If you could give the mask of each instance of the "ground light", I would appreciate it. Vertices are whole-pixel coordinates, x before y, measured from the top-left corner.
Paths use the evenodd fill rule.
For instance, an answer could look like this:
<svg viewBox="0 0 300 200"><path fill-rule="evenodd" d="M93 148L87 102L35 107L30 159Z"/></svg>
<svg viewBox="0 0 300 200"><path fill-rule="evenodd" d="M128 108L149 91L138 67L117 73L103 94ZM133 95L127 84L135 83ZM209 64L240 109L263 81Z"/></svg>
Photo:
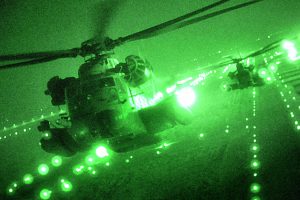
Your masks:
<svg viewBox="0 0 300 200"><path fill-rule="evenodd" d="M264 78L266 78L268 75L267 69L265 68L260 68L258 71L259 77Z"/></svg>
<svg viewBox="0 0 300 200"><path fill-rule="evenodd" d="M23 180L24 184L28 185L32 183L34 179L34 177L30 174L25 174L23 178Z"/></svg>
<svg viewBox="0 0 300 200"><path fill-rule="evenodd" d="M259 160L255 159L251 161L251 168L254 169L259 169L260 168L260 164Z"/></svg>
<svg viewBox="0 0 300 200"><path fill-rule="evenodd" d="M38 167L38 171L40 175L47 175L49 171L49 169L48 165L44 164L40 164Z"/></svg>
<svg viewBox="0 0 300 200"><path fill-rule="evenodd" d="M194 104L196 100L196 96L194 90L190 87L185 87L187 88L183 88L177 91L176 92L177 100L181 106L185 107L189 107L193 105Z"/></svg>
<svg viewBox="0 0 300 200"><path fill-rule="evenodd" d="M61 166L62 162L62 157L60 156L54 156L51 160L51 162L54 167L58 167Z"/></svg>
<svg viewBox="0 0 300 200"><path fill-rule="evenodd" d="M94 156L90 155L89 155L85 158L85 162L89 165L95 164L94 163L95 159Z"/></svg>
<svg viewBox="0 0 300 200"><path fill-rule="evenodd" d="M82 165L77 165L73 167L73 172L75 175L79 175L83 173L84 166Z"/></svg>
<svg viewBox="0 0 300 200"><path fill-rule="evenodd" d="M268 67L269 71L273 72L273 73L277 72L278 68L277 65L271 64L273 65L269 65Z"/></svg>
<svg viewBox="0 0 300 200"><path fill-rule="evenodd" d="M251 147L251 151L253 151L255 153L259 151L259 145L255 144L252 144ZM253 135L254 137L257 135Z"/></svg>
<svg viewBox="0 0 300 200"><path fill-rule="evenodd" d="M51 190L47 189L42 189L40 192L40 197L42 200L46 200L50 199L52 192Z"/></svg>
<svg viewBox="0 0 300 200"><path fill-rule="evenodd" d="M63 179L61 179L60 182L61 183L61 187L62 191L66 192L70 192L73 188L72 183L70 181Z"/></svg>
<svg viewBox="0 0 300 200"><path fill-rule="evenodd" d="M7 193L8 195L12 195L16 192L15 191L13 187L8 187L7 189Z"/></svg>
<svg viewBox="0 0 300 200"><path fill-rule="evenodd" d="M258 196L255 196L250 199L252 200L260 200L262 199Z"/></svg>
<svg viewBox="0 0 300 200"><path fill-rule="evenodd" d="M250 187L250 191L253 193L259 193L261 189L260 185L257 183L252 183Z"/></svg>

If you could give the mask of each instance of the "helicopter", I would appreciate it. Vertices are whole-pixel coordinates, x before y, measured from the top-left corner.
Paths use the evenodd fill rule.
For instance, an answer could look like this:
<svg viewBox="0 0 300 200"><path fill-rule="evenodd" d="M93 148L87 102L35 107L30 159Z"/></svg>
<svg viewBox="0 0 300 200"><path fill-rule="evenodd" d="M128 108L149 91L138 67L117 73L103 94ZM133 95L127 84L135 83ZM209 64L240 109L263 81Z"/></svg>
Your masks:
<svg viewBox="0 0 300 200"><path fill-rule="evenodd" d="M153 78L153 68L147 60L138 56L130 55L125 58L125 62L120 62L113 57L113 49L126 43L153 37L191 25L262 1L263 0L253 0L203 15L195 16L224 4L230 0L221 0L184 15L160 24L126 36L113 39L102 35L103 31L93 38L82 43L80 47L66 50L8 55L0 55L0 62L20 60L26 61L1 65L0 70L15 68L48 62L62 58L74 58L78 56L85 58L85 62L79 67L78 77L71 77L61 78L57 76L51 78L48 82L45 94L51 97L52 106L66 106L66 113L62 113L56 121L52 122L45 120L40 122L38 130L43 136L40 142L41 147L45 152L66 156L72 156L79 152L86 151L97 141L103 142L117 152L125 152L149 144L157 142L154 134L170 128L179 124L186 125L192 120L192 113L188 107L178 105L175 92L164 98L159 98L148 106L138 109L134 106L137 95L153 96L154 91L150 90Z"/></svg>
<svg viewBox="0 0 300 200"><path fill-rule="evenodd" d="M198 70L206 69L206 70L222 68L226 67L226 72L230 66L234 65L234 70L232 71L229 70L228 75L227 73L228 80L226 84L222 85L222 89L225 89L225 91L230 91L240 89L244 89L250 87L259 87L265 85L267 80L265 78L266 75L270 73L266 68L261 65L253 64L250 60L258 56L263 55L267 53L280 47L285 40L286 39L280 39L265 46L260 49L245 56L244 57L240 56L240 58L235 58L231 56L226 56L231 60L224 61L217 64L204 67ZM291 38L294 39L296 38Z"/></svg>

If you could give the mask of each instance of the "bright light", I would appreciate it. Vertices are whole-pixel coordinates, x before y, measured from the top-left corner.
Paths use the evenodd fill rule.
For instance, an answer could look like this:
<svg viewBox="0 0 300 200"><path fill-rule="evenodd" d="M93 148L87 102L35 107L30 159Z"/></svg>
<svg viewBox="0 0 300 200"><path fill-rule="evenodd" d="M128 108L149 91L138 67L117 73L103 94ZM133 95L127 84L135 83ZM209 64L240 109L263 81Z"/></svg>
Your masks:
<svg viewBox="0 0 300 200"><path fill-rule="evenodd" d="M270 71L275 73L278 69L277 65L269 65L268 68Z"/></svg>
<svg viewBox="0 0 300 200"><path fill-rule="evenodd" d="M88 155L85 159L85 162L88 164L93 164L94 162L94 157L92 155Z"/></svg>
<svg viewBox="0 0 300 200"><path fill-rule="evenodd" d="M40 164L38 167L38 171L40 175L47 175L49 171L49 169L48 165L44 164Z"/></svg>
<svg viewBox="0 0 300 200"><path fill-rule="evenodd" d="M193 78L192 77L188 77L182 80L178 81L177 80L177 84L183 84L191 80L193 80Z"/></svg>
<svg viewBox="0 0 300 200"><path fill-rule="evenodd" d="M63 179L59 182L61 182L61 187L62 191L66 192L70 192L71 191L73 187L71 182L64 179Z"/></svg>
<svg viewBox="0 0 300 200"><path fill-rule="evenodd" d="M260 162L259 161L255 159L256 160L252 160L251 163L251 167L252 169L256 169L260 168Z"/></svg>
<svg viewBox="0 0 300 200"><path fill-rule="evenodd" d="M75 175L79 175L83 173L84 166L82 165L77 165L73 167L73 172Z"/></svg>
<svg viewBox="0 0 300 200"><path fill-rule="evenodd" d="M52 137L52 133L50 131L46 131L42 134L42 138L46 140L50 140ZM23 129L25 130L27 129ZM26 131L24 131L24 132L25 132Z"/></svg>
<svg viewBox="0 0 300 200"><path fill-rule="evenodd" d="M284 49L289 49L294 48L294 43L293 43L289 41L284 41L282 46L283 46Z"/></svg>
<svg viewBox="0 0 300 200"><path fill-rule="evenodd" d="M14 193L14 192L13 188L8 188L7 192L10 194Z"/></svg>
<svg viewBox="0 0 300 200"><path fill-rule="evenodd" d="M166 89L167 94L168 93L169 94L173 92L174 90L175 92L176 86L177 85L173 85L169 87Z"/></svg>
<svg viewBox="0 0 300 200"><path fill-rule="evenodd" d="M25 174L23 178L23 179L24 184L31 184L32 183L34 179L32 175L30 174Z"/></svg>
<svg viewBox="0 0 300 200"><path fill-rule="evenodd" d="M97 147L96 151L96 155L101 158L103 158L109 155L107 149L105 147L101 146Z"/></svg>
<svg viewBox="0 0 300 200"><path fill-rule="evenodd" d="M252 200L260 200L262 199L258 196L255 196L250 199Z"/></svg>
<svg viewBox="0 0 300 200"><path fill-rule="evenodd" d="M146 77L150 77L151 73L149 69L147 67L145 70L145 75Z"/></svg>
<svg viewBox="0 0 300 200"><path fill-rule="evenodd" d="M260 192L261 187L260 186L258 183L253 183L252 185L251 183L250 189L252 193L256 193Z"/></svg>
<svg viewBox="0 0 300 200"><path fill-rule="evenodd" d="M258 71L259 76L262 78L268 77L267 76L267 69L265 68L260 68Z"/></svg>
<svg viewBox="0 0 300 200"><path fill-rule="evenodd" d="M253 144L251 147L251 151L256 152L260 151L259 150L259 146L257 144ZM255 136L257 135L252 135Z"/></svg>
<svg viewBox="0 0 300 200"><path fill-rule="evenodd" d="M54 156L51 160L51 162L54 167L58 167L61 166L62 162L62 160L61 156Z"/></svg>
<svg viewBox="0 0 300 200"><path fill-rule="evenodd" d="M177 91L176 93L177 99L181 106L185 107L189 107L193 105L196 99L196 96L194 91L191 87L187 87Z"/></svg>
<svg viewBox="0 0 300 200"><path fill-rule="evenodd" d="M47 189L42 189L40 192L40 198L44 200L46 200L50 199L52 191Z"/></svg>
<svg viewBox="0 0 300 200"><path fill-rule="evenodd" d="M282 47L283 45L283 48L287 50L289 59L293 61L298 60L300 57L296 55L298 54L298 53L294 43L290 41L284 41Z"/></svg>

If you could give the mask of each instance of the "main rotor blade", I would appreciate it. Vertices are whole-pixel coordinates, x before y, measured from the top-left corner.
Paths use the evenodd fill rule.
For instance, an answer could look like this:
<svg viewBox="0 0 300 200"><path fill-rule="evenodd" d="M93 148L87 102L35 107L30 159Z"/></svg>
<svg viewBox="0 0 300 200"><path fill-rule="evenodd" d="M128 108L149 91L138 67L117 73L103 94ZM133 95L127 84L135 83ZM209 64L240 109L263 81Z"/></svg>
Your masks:
<svg viewBox="0 0 300 200"><path fill-rule="evenodd" d="M166 22L160 25L155 26L133 34L127 36L119 39L120 42L135 41L135 40L144 39L152 37L169 32L200 22L216 16L224 14L228 12L252 5L253 4L263 1L264 0L253 0L248 2L240 4L224 9L202 16L187 20L185 20L180 17L179 16L179 20L175 20L177 19ZM226 2L228 1L220 1L218 2L210 5L200 9L191 13L189 13L181 17L187 16L189 16L184 19L190 18L190 17L210 9Z"/></svg>
<svg viewBox="0 0 300 200"><path fill-rule="evenodd" d="M244 3L217 11L201 16L188 20L182 22L169 27L168 29L160 30L154 33L143 38L143 39L166 33L169 32L174 31L187 26L204 21L211 18L227 13L241 8L246 7L259 2L264 1L262 0L255 0L248 2Z"/></svg>
<svg viewBox="0 0 300 200"><path fill-rule="evenodd" d="M29 53L19 54L1 55L0 56L0 61L7 61L16 60L33 59L38 58L53 57L64 58L71 57L75 57L80 54L80 49L78 48L73 48L75 49L63 50L54 51L42 52Z"/></svg>
<svg viewBox="0 0 300 200"><path fill-rule="evenodd" d="M282 44L280 43L284 40L281 40L283 39L279 40L269 44L261 49L250 54L244 57L243 59L246 59L250 57L255 57L267 52L277 48Z"/></svg>
<svg viewBox="0 0 300 200"><path fill-rule="evenodd" d="M62 57L58 57L52 56L54 57L48 57L36 59L31 60L27 61L21 62L0 66L0 70L2 70L14 68L23 67L29 65L38 64L47 62L55 60L60 58Z"/></svg>
<svg viewBox="0 0 300 200"><path fill-rule="evenodd" d="M92 11L93 15L93 29L94 34L93 37L98 41L102 41L107 35L107 31L108 27L116 13L121 4L125 2L125 0L102 0L93 5Z"/></svg>
<svg viewBox="0 0 300 200"><path fill-rule="evenodd" d="M157 25L143 30L120 38L121 43L137 40L143 38L147 35L151 34L159 30L164 29L172 25L187 19L216 7L229 1L230 0L221 0L219 1L214 3L207 6L201 8L192 12L188 13L184 15Z"/></svg>

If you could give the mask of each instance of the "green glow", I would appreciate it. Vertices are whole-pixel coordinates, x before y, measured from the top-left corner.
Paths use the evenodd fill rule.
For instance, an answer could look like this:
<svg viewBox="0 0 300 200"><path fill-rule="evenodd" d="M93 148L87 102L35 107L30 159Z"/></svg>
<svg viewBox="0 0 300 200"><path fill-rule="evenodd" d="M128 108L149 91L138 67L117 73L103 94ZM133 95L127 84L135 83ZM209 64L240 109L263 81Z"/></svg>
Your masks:
<svg viewBox="0 0 300 200"><path fill-rule="evenodd" d="M258 196L255 196L250 199L252 200L260 200L262 199Z"/></svg>
<svg viewBox="0 0 300 200"><path fill-rule="evenodd" d="M266 77L266 80L270 82L271 81L272 81L271 77Z"/></svg>
<svg viewBox="0 0 300 200"><path fill-rule="evenodd" d="M15 191L13 187L8 187L7 190L7 194L12 195L16 192Z"/></svg>
<svg viewBox="0 0 300 200"><path fill-rule="evenodd" d="M42 134L42 137L43 139L48 140L52 138L52 135L51 132L48 131L46 131ZM25 129L24 129L25 130ZM25 131L24 132L25 132Z"/></svg>
<svg viewBox="0 0 300 200"><path fill-rule="evenodd" d="M185 107L189 107L193 105L195 103L196 97L194 90L190 87L185 87L187 88L184 88L176 92L177 97L177 101L179 102L181 106Z"/></svg>
<svg viewBox="0 0 300 200"><path fill-rule="evenodd" d="M277 72L278 68L277 65L269 65L268 67L269 71L273 72L273 73Z"/></svg>
<svg viewBox="0 0 300 200"><path fill-rule="evenodd" d="M40 198L44 200L46 200L50 199L52 191L48 189L42 189L40 192Z"/></svg>
<svg viewBox="0 0 300 200"><path fill-rule="evenodd" d="M283 48L286 49L290 49L294 47L294 43L293 43L290 41L284 41L282 45Z"/></svg>
<svg viewBox="0 0 300 200"><path fill-rule="evenodd" d="M134 99L130 99L130 102L133 108L134 106L136 109L140 109L144 108L149 107L149 103L147 98L145 96L141 95L136 95L138 96L131 97ZM155 99L154 101L156 101Z"/></svg>
<svg viewBox="0 0 300 200"><path fill-rule="evenodd" d="M182 80L178 81L177 80L177 84L183 84L191 80L193 80L193 78L191 77L189 77Z"/></svg>
<svg viewBox="0 0 300 200"><path fill-rule="evenodd" d="M169 87L166 89L167 94L168 93L169 94L175 91L176 89L176 85L173 85Z"/></svg>
<svg viewBox="0 0 300 200"><path fill-rule="evenodd" d="M150 77L151 74L149 69L147 67L145 70L145 75L146 77Z"/></svg>
<svg viewBox="0 0 300 200"><path fill-rule="evenodd" d="M107 149L103 146L100 146L96 148L96 154L99 158L103 158L107 156L109 156Z"/></svg>
<svg viewBox="0 0 300 200"><path fill-rule="evenodd" d="M97 172L96 170L92 170L88 172L90 173L89 174L92 176L96 176Z"/></svg>
<svg viewBox="0 0 300 200"><path fill-rule="evenodd" d="M15 182L12 183L13 187L15 187L15 188L19 185Z"/></svg>
<svg viewBox="0 0 300 200"><path fill-rule="evenodd" d="M108 162L106 162L106 166L110 166L110 163Z"/></svg>
<svg viewBox="0 0 300 200"><path fill-rule="evenodd" d="M300 57L296 55L298 54L298 52L296 48L294 43L290 41L284 41L282 45L285 50L287 50L289 59L292 61L296 61L296 60L300 59Z"/></svg>
<svg viewBox="0 0 300 200"><path fill-rule="evenodd" d="M61 187L62 191L66 192L70 192L71 191L73 187L71 182L64 179L63 179L59 182L61 182Z"/></svg>
<svg viewBox="0 0 300 200"><path fill-rule="evenodd" d="M251 151L256 152L260 151L259 150L259 145L257 144L252 144L251 147ZM254 137L256 137L255 133L253 136Z"/></svg>
<svg viewBox="0 0 300 200"><path fill-rule="evenodd" d="M85 158L85 162L88 164L93 164L95 160L94 156L90 155L89 155Z"/></svg>
<svg viewBox="0 0 300 200"><path fill-rule="evenodd" d="M261 189L261 186L257 183L252 183L250 187L251 192L254 193L259 193Z"/></svg>
<svg viewBox="0 0 300 200"><path fill-rule="evenodd" d="M260 162L256 159L255 159L251 161L251 167L252 169L256 169L260 168Z"/></svg>
<svg viewBox="0 0 300 200"><path fill-rule="evenodd" d="M23 178L24 185L25 184L31 184L33 182L34 178L31 174L25 174Z"/></svg>
<svg viewBox="0 0 300 200"><path fill-rule="evenodd" d="M267 70L266 68L260 68L258 71L259 76L262 78L263 78L267 77L267 73L268 75Z"/></svg>
<svg viewBox="0 0 300 200"><path fill-rule="evenodd" d="M60 156L54 156L51 160L51 162L54 167L58 167L61 166L62 162L62 157Z"/></svg>
<svg viewBox="0 0 300 200"><path fill-rule="evenodd" d="M205 136L204 135L203 133L199 133L201 134L199 135L201 138Z"/></svg>
<svg viewBox="0 0 300 200"><path fill-rule="evenodd" d="M84 166L82 165L77 165L73 167L73 170L72 170L75 175L79 175L83 173Z"/></svg>
<svg viewBox="0 0 300 200"><path fill-rule="evenodd" d="M48 165L44 164L40 164L38 167L38 171L40 175L47 175L49 171L49 169Z"/></svg>

